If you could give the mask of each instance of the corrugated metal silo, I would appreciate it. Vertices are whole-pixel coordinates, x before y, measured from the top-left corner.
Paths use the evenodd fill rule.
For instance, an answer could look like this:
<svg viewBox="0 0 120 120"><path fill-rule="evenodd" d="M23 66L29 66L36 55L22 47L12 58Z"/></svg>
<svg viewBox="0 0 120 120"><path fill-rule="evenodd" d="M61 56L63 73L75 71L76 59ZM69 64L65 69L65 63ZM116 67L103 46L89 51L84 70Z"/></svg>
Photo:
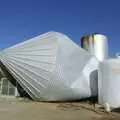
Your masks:
<svg viewBox="0 0 120 120"><path fill-rule="evenodd" d="M99 33L96 34L86 35L81 38L81 47L88 51L92 54L96 56L96 57L99 61L103 61L103 60L108 58L108 42L107 37L101 34L97 34Z"/></svg>

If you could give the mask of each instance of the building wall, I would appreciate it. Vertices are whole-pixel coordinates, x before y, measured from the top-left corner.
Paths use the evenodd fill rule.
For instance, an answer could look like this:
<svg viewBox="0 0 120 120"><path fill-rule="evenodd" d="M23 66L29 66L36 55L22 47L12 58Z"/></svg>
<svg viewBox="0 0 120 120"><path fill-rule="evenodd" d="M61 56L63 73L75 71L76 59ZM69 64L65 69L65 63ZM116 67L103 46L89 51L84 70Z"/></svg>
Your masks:
<svg viewBox="0 0 120 120"><path fill-rule="evenodd" d="M20 85L13 77L9 72L7 68L1 63L1 60L0 63L0 95L14 96L18 97L17 96L30 98L31 100L31 98L24 90Z"/></svg>
<svg viewBox="0 0 120 120"><path fill-rule="evenodd" d="M16 96L16 88L9 80L5 74L0 67L0 95L7 95L12 96Z"/></svg>

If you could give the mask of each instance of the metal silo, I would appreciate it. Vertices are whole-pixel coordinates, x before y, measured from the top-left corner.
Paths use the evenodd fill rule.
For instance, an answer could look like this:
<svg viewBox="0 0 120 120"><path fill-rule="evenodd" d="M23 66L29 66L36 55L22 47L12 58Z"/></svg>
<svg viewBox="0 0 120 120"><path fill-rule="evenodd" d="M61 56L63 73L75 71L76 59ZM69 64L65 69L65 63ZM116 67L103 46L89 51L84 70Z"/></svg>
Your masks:
<svg viewBox="0 0 120 120"><path fill-rule="evenodd" d="M87 35L81 38L81 47L86 50L90 52L91 54L95 55L98 60L101 61L102 61L108 57L108 42L107 37L101 34L96 33L98 34L93 34Z"/></svg>

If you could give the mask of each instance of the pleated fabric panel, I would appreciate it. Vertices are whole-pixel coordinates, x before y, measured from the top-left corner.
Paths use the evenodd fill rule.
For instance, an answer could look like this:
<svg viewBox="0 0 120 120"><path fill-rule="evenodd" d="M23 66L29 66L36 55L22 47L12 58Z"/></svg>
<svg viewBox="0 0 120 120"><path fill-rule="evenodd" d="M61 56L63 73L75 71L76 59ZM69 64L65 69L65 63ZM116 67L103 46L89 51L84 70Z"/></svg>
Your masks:
<svg viewBox="0 0 120 120"><path fill-rule="evenodd" d="M86 73L83 72L89 68L90 68L90 71L95 70L98 68L98 63L96 59L91 55L82 49L71 40L65 35L60 33L54 32L48 32L48 33L41 35L31 39L24 42L3 50L0 54L0 58L1 62L5 65L11 74L18 82L29 95L35 100L72 100L79 99L91 96L92 94L90 83L90 78L87 77ZM95 87L94 92L97 91ZM88 67L85 66L87 65ZM93 94L94 95L97 93Z"/></svg>

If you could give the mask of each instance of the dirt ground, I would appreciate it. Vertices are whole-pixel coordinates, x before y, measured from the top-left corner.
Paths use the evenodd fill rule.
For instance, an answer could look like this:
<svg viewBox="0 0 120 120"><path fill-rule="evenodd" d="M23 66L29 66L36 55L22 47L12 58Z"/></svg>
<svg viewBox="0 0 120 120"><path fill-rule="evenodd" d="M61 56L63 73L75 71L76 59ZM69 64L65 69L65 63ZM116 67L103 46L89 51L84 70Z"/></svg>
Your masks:
<svg viewBox="0 0 120 120"><path fill-rule="evenodd" d="M35 102L28 100L12 99L0 98L0 120L120 120L120 113L119 111L110 113L105 113L103 108L96 104L95 106L86 101L77 102L57 103L39 102Z"/></svg>

